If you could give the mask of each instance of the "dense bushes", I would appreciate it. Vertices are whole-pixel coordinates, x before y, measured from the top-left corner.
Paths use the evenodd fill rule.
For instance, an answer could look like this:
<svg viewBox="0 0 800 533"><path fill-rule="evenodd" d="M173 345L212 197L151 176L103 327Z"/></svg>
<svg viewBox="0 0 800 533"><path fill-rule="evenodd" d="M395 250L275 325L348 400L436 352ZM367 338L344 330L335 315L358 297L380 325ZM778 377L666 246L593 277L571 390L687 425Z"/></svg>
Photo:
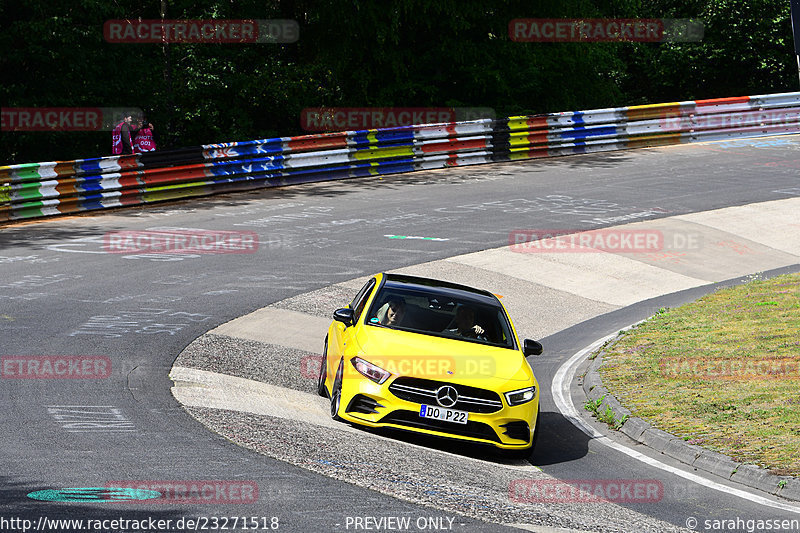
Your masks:
<svg viewBox="0 0 800 533"><path fill-rule="evenodd" d="M494 108L498 116L796 90L797 78L788 3L784 0L754 0L612 1L564 0L485 2L474 0L400 0L390 3L369 0L279 1L251 0L171 1L31 0L0 5L0 36L4 77L0 95L3 107L127 106L145 108L156 127L161 148L300 134L301 109L322 106L461 106ZM300 24L300 40L293 44L110 44L103 39L103 23L110 19L158 19L165 5L167 19L295 19ZM508 22L513 19L532 17L694 18L705 23L705 38L699 43L517 43L508 38ZM109 154L110 133L40 133L2 132L0 164L89 157Z"/></svg>

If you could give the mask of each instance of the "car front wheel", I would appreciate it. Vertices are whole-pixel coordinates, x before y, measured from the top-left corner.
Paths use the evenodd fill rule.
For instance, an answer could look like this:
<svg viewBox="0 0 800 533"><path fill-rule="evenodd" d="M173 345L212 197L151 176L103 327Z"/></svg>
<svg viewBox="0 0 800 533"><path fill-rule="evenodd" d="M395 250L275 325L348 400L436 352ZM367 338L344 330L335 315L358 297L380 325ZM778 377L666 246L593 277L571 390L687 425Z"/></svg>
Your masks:
<svg viewBox="0 0 800 533"><path fill-rule="evenodd" d="M338 421L342 420L338 413L340 408L343 370L343 360L341 360L339 364L332 389L331 400L331 418Z"/></svg>
<svg viewBox="0 0 800 533"><path fill-rule="evenodd" d="M537 413L536 422L534 428L534 433L531 447L530 449L531 453L534 451L538 441L540 425L540 407L537 407Z"/></svg>
<svg viewBox="0 0 800 533"><path fill-rule="evenodd" d="M320 396L324 397L328 397L328 393L325 386L325 382L327 378L327 337L326 337L323 350L322 359L319 371L317 387L317 391Z"/></svg>

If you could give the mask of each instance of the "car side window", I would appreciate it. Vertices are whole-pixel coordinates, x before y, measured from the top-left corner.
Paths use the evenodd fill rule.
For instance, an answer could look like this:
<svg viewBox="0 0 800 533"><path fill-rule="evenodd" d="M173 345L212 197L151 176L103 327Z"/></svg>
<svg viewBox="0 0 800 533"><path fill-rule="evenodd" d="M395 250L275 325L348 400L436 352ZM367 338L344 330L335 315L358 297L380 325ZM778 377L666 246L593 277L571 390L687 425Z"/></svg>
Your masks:
<svg viewBox="0 0 800 533"><path fill-rule="evenodd" d="M356 296L351 304L351 307L354 312L354 321L357 321L362 312L371 292L374 287L376 282L375 278L371 278L365 285Z"/></svg>

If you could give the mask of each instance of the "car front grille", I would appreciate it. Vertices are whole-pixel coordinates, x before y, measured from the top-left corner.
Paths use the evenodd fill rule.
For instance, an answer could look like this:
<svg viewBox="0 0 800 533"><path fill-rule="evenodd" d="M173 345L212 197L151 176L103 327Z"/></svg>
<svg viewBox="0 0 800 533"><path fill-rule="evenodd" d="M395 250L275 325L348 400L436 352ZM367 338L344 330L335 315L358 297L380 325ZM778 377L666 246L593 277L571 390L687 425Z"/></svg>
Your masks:
<svg viewBox="0 0 800 533"><path fill-rule="evenodd" d="M407 427L424 429L442 432L460 436L476 438L488 440L496 442L501 442L498 436L490 426L481 422L469 421L465 424L461 424L420 417L418 412L403 410L396 410L380 419L379 423L393 424Z"/></svg>
<svg viewBox="0 0 800 533"><path fill-rule="evenodd" d="M458 391L458 401L450 408L469 412L486 414L496 412L502 409L503 405L499 395L495 392L480 388L432 380L407 377L398 377L389 387L389 391L397 397L404 400L420 404L437 405L436 392L440 387L450 385Z"/></svg>

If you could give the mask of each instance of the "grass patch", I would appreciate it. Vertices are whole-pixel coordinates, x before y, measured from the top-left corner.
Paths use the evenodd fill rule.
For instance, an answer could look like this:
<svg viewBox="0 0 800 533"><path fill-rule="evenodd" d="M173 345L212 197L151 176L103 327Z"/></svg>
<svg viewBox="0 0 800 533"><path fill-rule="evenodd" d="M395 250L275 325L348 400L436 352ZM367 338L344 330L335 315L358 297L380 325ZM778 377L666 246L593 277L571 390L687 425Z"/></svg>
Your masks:
<svg viewBox="0 0 800 533"><path fill-rule="evenodd" d="M765 280L754 279L743 285L718 291L677 309L661 310L650 320L629 331L606 351L600 372L605 386L636 416L693 444L698 444L728 455L736 460L768 467L777 474L800 476L800 273Z"/></svg>
<svg viewBox="0 0 800 533"><path fill-rule="evenodd" d="M621 419L616 419L613 411L610 406L607 405L605 411L601 410L601 405L605 398L605 394L604 396L593 401L589 400L584 404L584 408L588 411L592 412L599 421L607 424L611 428L618 431L629 417L629 415L624 415Z"/></svg>

